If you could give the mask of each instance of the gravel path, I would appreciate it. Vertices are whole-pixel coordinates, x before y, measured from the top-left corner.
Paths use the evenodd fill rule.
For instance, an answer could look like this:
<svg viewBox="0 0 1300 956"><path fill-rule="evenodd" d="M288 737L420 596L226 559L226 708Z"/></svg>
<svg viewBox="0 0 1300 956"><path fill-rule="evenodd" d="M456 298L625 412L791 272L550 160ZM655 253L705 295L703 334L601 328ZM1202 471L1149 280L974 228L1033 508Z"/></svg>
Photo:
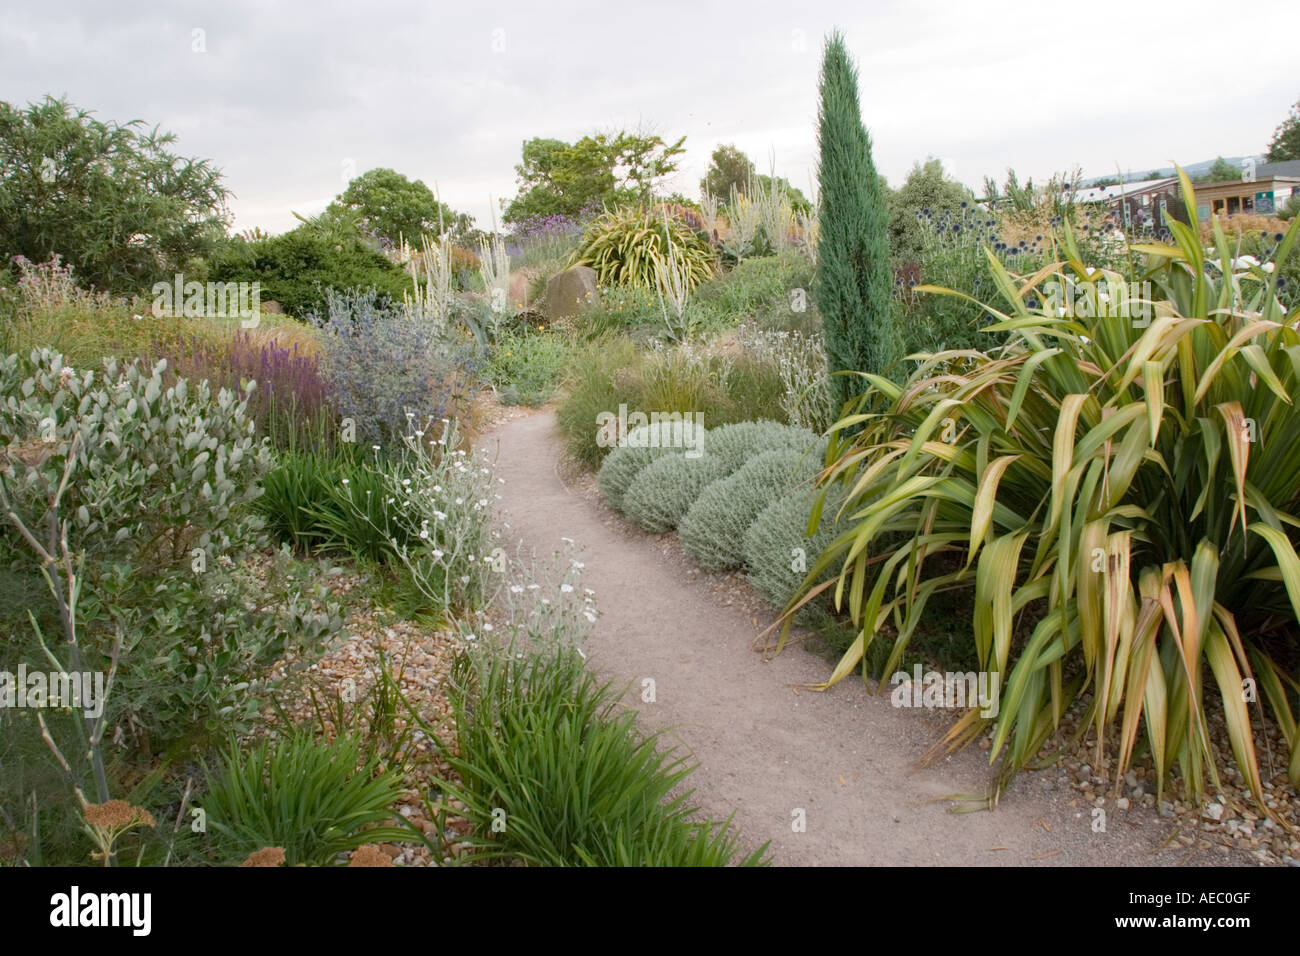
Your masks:
<svg viewBox="0 0 1300 956"><path fill-rule="evenodd" d="M502 513L510 537L542 556L559 549L567 537L584 549L584 585L595 590L601 617L586 648L593 665L607 676L641 689L645 678L654 679L655 702L629 695L648 727L668 728L700 765L691 780L697 804L721 818L734 811L747 844L769 841L777 865L1229 865L1253 862L1244 853L1202 841L1190 849L1174 839L1175 823L1142 806L1123 811L1108 802L1105 832L1093 832L1092 796L1079 793L1061 770L1021 775L992 812L951 813L949 795L983 793L990 777L986 752L972 748L920 770L913 765L947 726L941 715L898 709L851 678L824 693L795 692L791 686L819 681L829 673L825 659L795 647L766 663L751 644L772 617L755 619L742 605L719 598L716 576L698 573L676 545L674 536L644 535L605 506L588 480L564 480L553 414L547 411L500 424L478 441L479 447L498 458L498 474L504 478ZM792 826L800 809L807 829L796 833Z"/></svg>

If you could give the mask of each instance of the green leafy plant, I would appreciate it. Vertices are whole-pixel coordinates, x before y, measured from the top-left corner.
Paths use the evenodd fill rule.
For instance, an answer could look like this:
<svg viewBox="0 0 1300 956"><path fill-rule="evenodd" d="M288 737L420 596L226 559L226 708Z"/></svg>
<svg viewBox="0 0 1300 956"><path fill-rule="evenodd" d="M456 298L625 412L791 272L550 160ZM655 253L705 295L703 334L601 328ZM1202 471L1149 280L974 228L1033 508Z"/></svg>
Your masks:
<svg viewBox="0 0 1300 956"><path fill-rule="evenodd" d="M850 414L834 426L838 437L826 455L832 481L846 492L847 524L809 573L802 594L816 593L813 581L836 561L835 602L846 605L860 633L826 684L847 676L890 619L898 630L885 672L900 660L931 596L941 589L974 589L973 640L983 669L1002 676L1001 709L994 722L991 758L1005 757L992 802L1011 775L1031 762L1076 700L1096 735L1097 761L1113 746L1117 773L1124 774L1143 730L1162 786L1175 765L1187 790L1200 798L1206 773L1219 780L1209 736L1210 686L1216 688L1236 767L1261 801L1260 773L1242 680L1255 679L1291 752L1287 776L1300 785L1300 753L1286 661L1294 661L1300 601L1300 562L1295 549L1300 509L1300 416L1293 401L1300 388L1300 336L1277 297L1277 275L1258 265L1235 269L1226 237L1216 230L1213 267L1193 230L1173 222L1174 245L1137 245L1133 252L1149 258L1144 277L1159 291L1148 298L1118 275L1085 266L1066 229L1063 261L1018 279L989 254L989 267L1007 305L985 306L1012 340L996 358L975 354L962 374L934 373L951 355L930 356L903 388L869 373L870 400L888 403L883 414ZM991 720L972 710L948 734L953 745L974 740ZM1277 251L1285 260L1300 230L1294 223Z"/></svg>
<svg viewBox="0 0 1300 956"><path fill-rule="evenodd" d="M217 835L217 853L224 862L234 862L257 850L272 847L284 848L286 865L324 866L333 863L339 854L369 843L408 839L408 830L387 824L395 818L392 808L401 792L401 781L391 774L378 771L375 760L362 762L360 740L349 734L328 743L306 732L298 731L273 743L265 740L243 748L233 741L213 769L207 770L207 794L201 801L211 833Z"/></svg>
<svg viewBox="0 0 1300 956"><path fill-rule="evenodd" d="M136 567L166 569L190 564L200 550L208 560L220 553L236 554L259 543L257 523L243 506L260 494L259 480L270 464L269 450L255 442L245 400L225 388L214 396L206 382L194 384L182 379L164 388L165 361L148 371L135 362L125 365L106 359L99 386L94 372L65 366L62 356L45 348L21 359L17 354L0 358L0 444L21 445L30 441L41 477L54 488L63 480L70 537L89 563L104 564L129 557ZM24 471L8 491L20 507L38 489L37 472ZM76 458L66 479L55 472L59 449L66 450L76 437Z"/></svg>
<svg viewBox="0 0 1300 956"><path fill-rule="evenodd" d="M445 788L464 803L464 813L477 828L479 858L507 857L542 866L685 866L762 865L766 847L744 855L731 822L701 821L682 788L693 768L683 758L661 750L660 734L640 735L633 711L618 709L619 696L587 670L576 646L515 653L513 646L505 654L458 659L452 699L457 728L458 755L448 759L463 783Z"/></svg>
<svg viewBox="0 0 1300 956"><path fill-rule="evenodd" d="M513 387L518 397L518 403L540 405L550 398L563 373L569 357L569 347L562 337L552 334L525 331L503 334L492 349L491 357L483 371L484 380L499 389Z"/></svg>

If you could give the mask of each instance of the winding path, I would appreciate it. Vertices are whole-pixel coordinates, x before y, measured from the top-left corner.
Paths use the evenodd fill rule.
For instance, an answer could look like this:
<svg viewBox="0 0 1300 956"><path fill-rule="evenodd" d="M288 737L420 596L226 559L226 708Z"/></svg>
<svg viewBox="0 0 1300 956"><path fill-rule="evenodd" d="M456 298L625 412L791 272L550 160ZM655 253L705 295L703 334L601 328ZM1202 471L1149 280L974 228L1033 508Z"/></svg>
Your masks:
<svg viewBox="0 0 1300 956"><path fill-rule="evenodd" d="M946 725L936 714L897 709L852 678L823 693L795 692L791 686L823 680L829 669L824 659L795 646L768 663L751 649L754 636L769 623L721 600L671 540L644 534L610 510L593 491L563 481L553 413L542 412L501 424L481 438L478 446L496 457L509 540L543 556L559 549L567 537L583 548L584 585L594 589L601 617L586 647L592 665L621 683L654 679L654 703L629 695L647 727L668 728L700 765L690 779L695 803L719 819L732 811L748 846L770 840L774 864L783 865L1132 865L1246 862L1219 849L1192 854L1176 843L1160 850L1173 826L1150 810L1109 810L1106 832L1094 832L1090 805L1056 770L1021 775L992 812L952 813L946 796L984 792L990 775L985 752L971 748L921 770L913 765ZM802 810L807 829L795 833L796 810Z"/></svg>

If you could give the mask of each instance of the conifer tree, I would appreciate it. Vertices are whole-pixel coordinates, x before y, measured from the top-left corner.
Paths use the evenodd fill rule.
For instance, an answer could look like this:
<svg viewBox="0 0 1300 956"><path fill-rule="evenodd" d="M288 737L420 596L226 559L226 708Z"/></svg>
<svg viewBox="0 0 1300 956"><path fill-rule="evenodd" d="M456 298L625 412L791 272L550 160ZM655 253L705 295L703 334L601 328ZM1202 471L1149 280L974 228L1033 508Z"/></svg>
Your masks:
<svg viewBox="0 0 1300 956"><path fill-rule="evenodd" d="M889 212L886 197L872 161L870 139L860 117L857 71L849 56L842 35L835 30L826 43L819 84L820 104L818 115L820 235L813 297L822 316L834 396L841 403L864 391L864 381L857 376L833 374L845 370L884 374L901 354L901 340L891 312L893 282L888 235Z"/></svg>

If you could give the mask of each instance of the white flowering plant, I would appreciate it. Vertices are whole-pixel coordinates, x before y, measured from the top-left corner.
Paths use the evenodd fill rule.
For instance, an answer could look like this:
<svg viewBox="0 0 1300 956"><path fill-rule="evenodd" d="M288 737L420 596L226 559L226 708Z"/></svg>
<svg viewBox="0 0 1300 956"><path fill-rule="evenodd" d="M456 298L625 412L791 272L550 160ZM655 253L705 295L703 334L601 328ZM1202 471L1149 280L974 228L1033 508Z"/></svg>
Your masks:
<svg viewBox="0 0 1300 956"><path fill-rule="evenodd" d="M504 552L497 547L499 532L492 528L491 520L498 482L492 465L484 456L459 449L460 435L455 419L430 420L417 429L413 419L396 460L380 467L385 493L382 509L364 509L354 504L354 514L384 534L392 552L418 591L438 607L452 612L483 607L492 591L499 568L504 571Z"/></svg>

